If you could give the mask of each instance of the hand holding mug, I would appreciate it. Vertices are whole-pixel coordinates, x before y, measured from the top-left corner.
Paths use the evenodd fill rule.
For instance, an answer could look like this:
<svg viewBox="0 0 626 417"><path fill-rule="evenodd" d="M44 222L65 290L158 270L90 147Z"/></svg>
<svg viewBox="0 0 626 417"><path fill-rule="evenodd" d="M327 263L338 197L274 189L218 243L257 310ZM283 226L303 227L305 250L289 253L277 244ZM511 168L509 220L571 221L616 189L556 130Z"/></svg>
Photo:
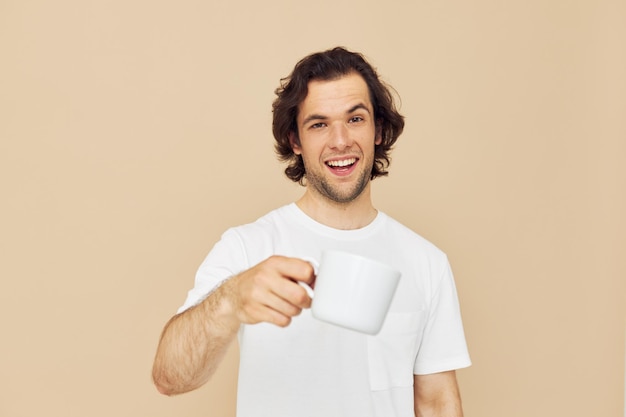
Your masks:
<svg viewBox="0 0 626 417"><path fill-rule="evenodd" d="M264 261L232 278L224 284L227 288L235 314L241 323L252 324L267 322L283 327L289 325L292 317L299 315L304 308L309 308L311 304L311 299L306 290L294 282L300 282L312 285L315 278L314 270L311 264L303 260L281 256L272 256Z"/></svg>

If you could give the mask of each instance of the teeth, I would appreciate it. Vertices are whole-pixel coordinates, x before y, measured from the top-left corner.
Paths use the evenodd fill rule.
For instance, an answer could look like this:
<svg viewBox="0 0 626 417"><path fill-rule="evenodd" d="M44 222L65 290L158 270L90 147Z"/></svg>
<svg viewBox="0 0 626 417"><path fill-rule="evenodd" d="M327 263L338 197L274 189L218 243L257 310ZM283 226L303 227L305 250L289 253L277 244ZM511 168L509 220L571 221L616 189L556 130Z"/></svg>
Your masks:
<svg viewBox="0 0 626 417"><path fill-rule="evenodd" d="M350 158L350 159L331 161L327 161L327 165L334 167L343 167L354 164L356 162L356 158Z"/></svg>

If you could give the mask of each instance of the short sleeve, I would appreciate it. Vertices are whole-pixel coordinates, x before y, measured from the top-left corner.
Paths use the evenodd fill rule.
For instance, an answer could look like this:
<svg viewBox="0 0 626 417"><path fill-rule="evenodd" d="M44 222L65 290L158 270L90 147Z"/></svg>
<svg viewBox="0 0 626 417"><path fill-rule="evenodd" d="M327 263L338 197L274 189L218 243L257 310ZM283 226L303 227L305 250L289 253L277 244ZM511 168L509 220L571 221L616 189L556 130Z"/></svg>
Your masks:
<svg viewBox="0 0 626 417"><path fill-rule="evenodd" d="M202 301L216 288L229 278L248 268L248 264L242 242L238 233L233 229L229 229L222 236L220 240L216 243L202 263L196 273L194 287L188 292L187 297L183 305L178 309L177 313L180 313L196 305Z"/></svg>
<svg viewBox="0 0 626 417"><path fill-rule="evenodd" d="M436 373L468 367L471 363L465 338L457 292L452 272L446 257L445 266L442 266L438 281L433 288L427 322L414 366L414 373L420 375Z"/></svg>

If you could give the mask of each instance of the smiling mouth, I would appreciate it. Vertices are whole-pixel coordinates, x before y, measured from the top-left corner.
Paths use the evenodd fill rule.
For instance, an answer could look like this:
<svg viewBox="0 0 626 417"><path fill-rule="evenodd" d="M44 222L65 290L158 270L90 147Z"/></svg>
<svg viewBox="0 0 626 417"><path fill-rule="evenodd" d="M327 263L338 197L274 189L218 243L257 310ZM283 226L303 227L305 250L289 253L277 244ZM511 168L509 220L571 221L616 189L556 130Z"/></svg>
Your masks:
<svg viewBox="0 0 626 417"><path fill-rule="evenodd" d="M350 158L346 159L340 160L335 160L326 162L326 165L332 168L348 168L356 163L357 159L355 158Z"/></svg>

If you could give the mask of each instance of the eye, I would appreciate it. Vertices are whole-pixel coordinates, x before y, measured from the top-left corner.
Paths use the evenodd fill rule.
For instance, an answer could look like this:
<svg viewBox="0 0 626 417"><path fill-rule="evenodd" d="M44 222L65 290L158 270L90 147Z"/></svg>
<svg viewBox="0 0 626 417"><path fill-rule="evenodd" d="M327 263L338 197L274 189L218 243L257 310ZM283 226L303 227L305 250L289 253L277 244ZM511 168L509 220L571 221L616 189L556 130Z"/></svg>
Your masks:
<svg viewBox="0 0 626 417"><path fill-rule="evenodd" d="M319 122L317 123L311 124L309 128L312 129L317 129L321 128L325 126L325 123Z"/></svg>
<svg viewBox="0 0 626 417"><path fill-rule="evenodd" d="M350 124L351 123L356 123L364 121L364 118L360 116L354 116L349 119Z"/></svg>

